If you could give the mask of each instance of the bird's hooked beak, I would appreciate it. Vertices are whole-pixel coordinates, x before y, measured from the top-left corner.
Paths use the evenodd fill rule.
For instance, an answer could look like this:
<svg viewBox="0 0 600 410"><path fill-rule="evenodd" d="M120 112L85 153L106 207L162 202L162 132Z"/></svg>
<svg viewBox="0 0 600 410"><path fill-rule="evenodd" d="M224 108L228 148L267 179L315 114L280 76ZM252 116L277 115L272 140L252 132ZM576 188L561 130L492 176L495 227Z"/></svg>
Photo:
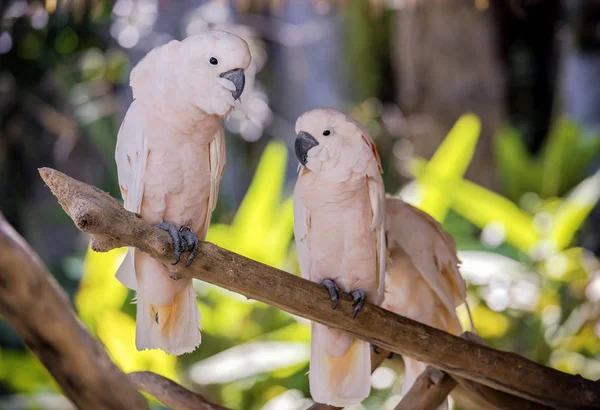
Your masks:
<svg viewBox="0 0 600 410"><path fill-rule="evenodd" d="M226 79L230 81L234 84L235 88L232 92L232 97L233 95L234 100L238 100L242 93L244 89L245 83L245 75L243 69L237 68L220 74L220 77Z"/></svg>
<svg viewBox="0 0 600 410"><path fill-rule="evenodd" d="M319 145L318 141L310 134L306 132L302 131L298 133L295 142L295 153L297 158L302 165L306 165L307 159L307 154L310 149L318 145Z"/></svg>

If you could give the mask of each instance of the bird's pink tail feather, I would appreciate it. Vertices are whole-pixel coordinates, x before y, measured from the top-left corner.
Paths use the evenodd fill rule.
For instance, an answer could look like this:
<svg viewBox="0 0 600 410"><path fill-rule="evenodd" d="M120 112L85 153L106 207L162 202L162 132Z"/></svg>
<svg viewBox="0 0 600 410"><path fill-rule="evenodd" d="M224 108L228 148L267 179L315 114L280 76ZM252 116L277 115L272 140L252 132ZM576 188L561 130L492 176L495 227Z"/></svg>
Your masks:
<svg viewBox="0 0 600 410"><path fill-rule="evenodd" d="M193 351L201 342L201 336L199 326L200 315L196 303L196 296L191 279L183 279L189 282L182 291L175 293L172 305L155 305L145 300L143 294L138 292L136 297L137 301L136 330L136 346L138 350L153 349L161 349L170 354L179 355Z"/></svg>
<svg viewBox="0 0 600 410"><path fill-rule="evenodd" d="M328 344L339 342L339 331L329 329L323 325L312 323L311 352L309 377L311 396L317 402L342 407L358 404L370 394L370 378L371 372L370 349L369 343L356 339L349 341L350 346L344 354L337 357L328 354ZM342 337L350 338L350 336L344 335Z"/></svg>
<svg viewBox="0 0 600 410"><path fill-rule="evenodd" d="M192 279L182 279L175 281L169 278L167 269L161 264L147 255L135 251L135 271L137 282L137 291L135 301L137 305L136 320L136 346L138 350L153 349L160 349L169 354L179 355L193 351L201 342L201 337L199 325L200 316L196 302L196 296Z"/></svg>

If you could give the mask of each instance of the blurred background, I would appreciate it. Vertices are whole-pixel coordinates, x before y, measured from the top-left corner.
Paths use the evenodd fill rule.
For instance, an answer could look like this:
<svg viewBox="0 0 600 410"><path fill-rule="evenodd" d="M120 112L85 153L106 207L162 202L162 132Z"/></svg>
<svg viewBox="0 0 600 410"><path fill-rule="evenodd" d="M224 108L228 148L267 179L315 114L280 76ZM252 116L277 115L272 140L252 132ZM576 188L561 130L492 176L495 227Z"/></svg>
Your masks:
<svg viewBox="0 0 600 410"><path fill-rule="evenodd" d="M153 47L210 29L223 29L240 35L249 43L253 57L245 92L227 123L227 165L208 241L298 275L293 238L291 199L297 163L292 150L295 119L307 109L325 106L341 109L368 127L382 157L386 189L434 215L455 238L477 330L492 347L515 352L563 371L596 380L600 377L600 210L597 204L600 192L600 2L544 0L245 0L233 1L169 0L49 0L45 1L5 0L0 1L0 210L35 249L70 296L82 320L105 345L113 360L125 371L150 370L173 379L219 403L235 409L304 409L311 404L308 388L309 327L305 320L218 288L196 281L203 331L203 344L192 354L176 358L157 352L137 352L134 345L135 313L131 292L113 278L124 250L100 254L89 251L87 236L79 232L38 177L37 168L49 165L119 197L114 151L118 128L132 99L128 78L131 68ZM71 409L52 379L5 322L0 319L0 409ZM400 399L402 360L387 361L372 376L372 394L358 409L392 409ZM456 398L455 409L476 408Z"/></svg>

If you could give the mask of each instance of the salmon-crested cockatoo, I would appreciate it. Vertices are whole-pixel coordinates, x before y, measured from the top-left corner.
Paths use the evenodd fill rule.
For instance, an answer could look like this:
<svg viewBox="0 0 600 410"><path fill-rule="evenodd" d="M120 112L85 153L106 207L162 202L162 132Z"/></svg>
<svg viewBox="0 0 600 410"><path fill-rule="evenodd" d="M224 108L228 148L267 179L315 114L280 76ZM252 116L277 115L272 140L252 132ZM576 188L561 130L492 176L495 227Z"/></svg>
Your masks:
<svg viewBox="0 0 600 410"><path fill-rule="evenodd" d="M396 197L386 195L386 234L391 261L387 267L385 290L385 297L382 307L398 314L458 336L463 332L455 309L466 301L466 286L458 268L460 263L457 254L455 242L436 220L426 213ZM406 394L422 371L426 368L426 364L404 356L405 370L402 392ZM447 409L449 404L445 401L437 410Z"/></svg>
<svg viewBox="0 0 600 410"><path fill-rule="evenodd" d="M364 128L339 111L325 108L311 110L299 117L296 123L295 153L301 164L294 194L294 232L301 273L304 278L322 284L328 289L334 308L337 307L340 290L353 296L355 317L366 300L379 305L383 300L386 258L384 230L385 196L380 159L374 143ZM371 370L370 345L343 332L312 322L312 333L309 378L311 396L317 402L342 407L358 404L369 395Z"/></svg>
<svg viewBox="0 0 600 410"><path fill-rule="evenodd" d="M126 114L118 134L116 150L116 160L120 187L125 209L139 214L146 221L171 234L175 251L174 265L180 262L181 252L190 251L186 266L191 264L197 252L198 240L204 239L217 201L219 185L225 165L225 139L222 118L228 116L244 88L245 80L244 70L249 66L251 58L247 42L228 32L210 31L178 41L172 41L149 52L132 70L130 81L134 99ZM193 351L201 342L199 323L200 319L192 279L172 280L168 268L148 255L130 247L128 253L117 273L117 278L122 284L137 291L136 346L138 350L161 349L170 354L178 355Z"/></svg>

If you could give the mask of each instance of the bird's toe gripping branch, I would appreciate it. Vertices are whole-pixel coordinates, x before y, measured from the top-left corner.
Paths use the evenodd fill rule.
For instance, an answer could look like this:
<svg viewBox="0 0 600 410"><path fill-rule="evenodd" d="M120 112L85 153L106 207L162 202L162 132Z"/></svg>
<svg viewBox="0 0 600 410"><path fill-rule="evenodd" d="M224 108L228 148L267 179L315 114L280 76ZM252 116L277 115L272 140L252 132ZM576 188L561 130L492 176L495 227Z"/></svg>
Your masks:
<svg viewBox="0 0 600 410"><path fill-rule="evenodd" d="M337 285L332 280L328 279L324 279L321 283L328 291L332 302L332 307L334 310L338 307L339 301L339 289Z"/></svg>
<svg viewBox="0 0 600 410"><path fill-rule="evenodd" d="M174 224L166 222L163 222L156 225L156 227L169 233L172 238L175 258L175 260L171 265L177 265L180 260L182 252L190 251L185 268L189 267L194 260L198 251L199 244L199 240L195 232L188 226L183 226L178 230Z"/></svg>
<svg viewBox="0 0 600 410"><path fill-rule="evenodd" d="M175 262L171 263L176 266L179 262L181 257L181 252L186 250L186 241L182 237L176 226L173 223L163 222L156 225L155 227L159 229L163 230L169 233L172 239L173 243L174 252L175 258Z"/></svg>
<svg viewBox="0 0 600 410"><path fill-rule="evenodd" d="M354 309L353 318L355 318L364 305L366 297L366 294L364 290L354 290L350 292L351 297L352 295Z"/></svg>
<svg viewBox="0 0 600 410"><path fill-rule="evenodd" d="M191 265L195 258L198 250L199 244L199 240L195 232L191 228L187 226L183 226L179 231L185 245L187 249L190 253L186 265L186 269Z"/></svg>
<svg viewBox="0 0 600 410"><path fill-rule="evenodd" d="M386 352L387 351L383 350L376 345L372 344L370 344L372 351L377 355L379 355ZM386 357L387 359L391 359L393 358L395 354L392 352L388 352Z"/></svg>

